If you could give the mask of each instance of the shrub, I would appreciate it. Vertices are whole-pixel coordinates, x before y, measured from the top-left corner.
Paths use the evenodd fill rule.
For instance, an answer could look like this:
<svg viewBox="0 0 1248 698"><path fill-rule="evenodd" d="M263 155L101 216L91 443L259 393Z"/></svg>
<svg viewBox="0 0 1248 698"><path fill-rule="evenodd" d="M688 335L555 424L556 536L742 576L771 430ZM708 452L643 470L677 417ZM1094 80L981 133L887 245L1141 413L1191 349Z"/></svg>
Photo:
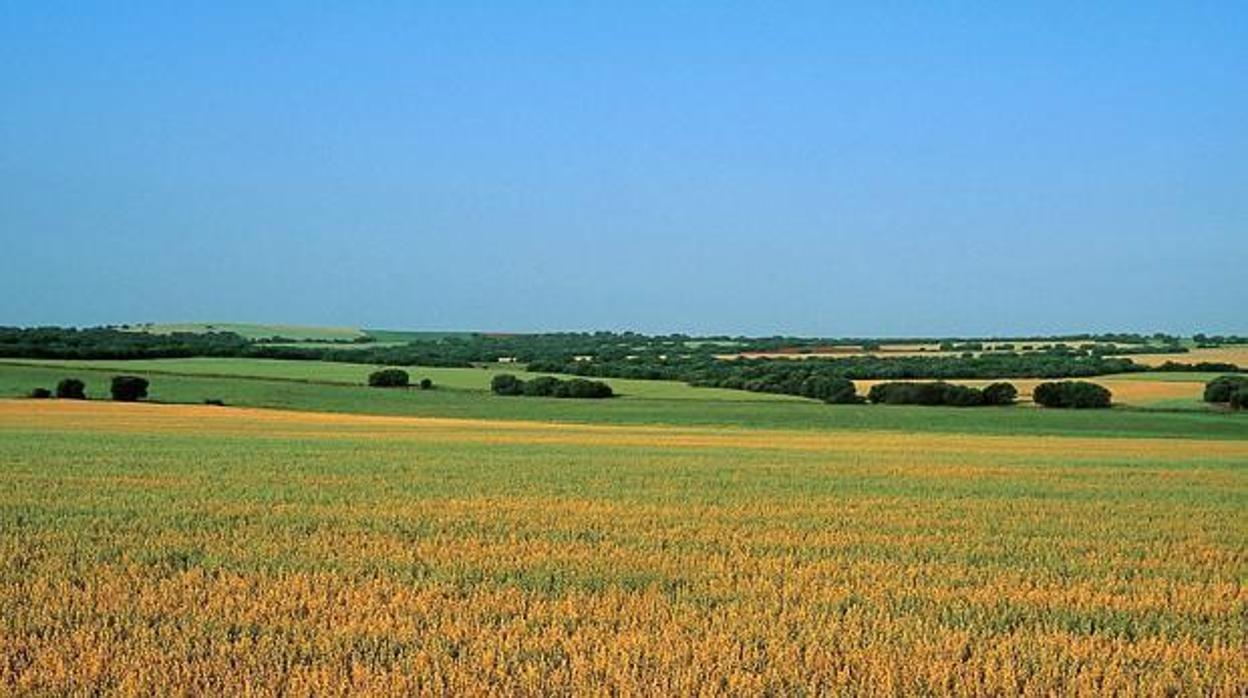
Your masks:
<svg viewBox="0 0 1248 698"><path fill-rule="evenodd" d="M527 396L550 397L555 396L558 388L561 383L559 379L548 376L540 376L523 383L523 394Z"/></svg>
<svg viewBox="0 0 1248 698"><path fill-rule="evenodd" d="M433 388L435 383L428 377L420 379L419 386L421 390L428 390Z"/></svg>
<svg viewBox="0 0 1248 698"><path fill-rule="evenodd" d="M1248 387L1248 377L1240 376L1221 376L1208 382L1205 387L1203 396L1204 402L1218 403L1229 402L1232 394L1238 390Z"/></svg>
<svg viewBox="0 0 1248 698"><path fill-rule="evenodd" d="M149 383L146 379L137 376L119 375L112 379L110 390L114 401L132 402L146 397Z"/></svg>
<svg viewBox="0 0 1248 698"><path fill-rule="evenodd" d="M941 382L891 382L878 384L872 387L868 394L868 398L871 402L879 404L897 404L938 405L946 404L947 389L955 386ZM954 399L967 399L964 395Z"/></svg>
<svg viewBox="0 0 1248 698"><path fill-rule="evenodd" d="M943 404L958 407L964 407L981 406L985 404L982 392L978 389L966 386L954 384L945 384L942 389L942 396Z"/></svg>
<svg viewBox="0 0 1248 698"><path fill-rule="evenodd" d="M56 387L56 397L66 399L86 399L85 390L85 384L81 380L74 378L67 378L60 381Z"/></svg>
<svg viewBox="0 0 1248 698"><path fill-rule="evenodd" d="M1248 409L1248 386L1244 386L1239 388L1230 394L1228 402L1230 407L1237 410Z"/></svg>
<svg viewBox="0 0 1248 698"><path fill-rule="evenodd" d="M987 386L982 390L983 398L984 405L1011 405L1016 401L1018 392L1015 386L1007 382L997 382Z"/></svg>
<svg viewBox="0 0 1248 698"><path fill-rule="evenodd" d="M368 378L368 386L373 387L408 387L410 380L409 374L405 370L391 368L377 371L370 374Z"/></svg>
<svg viewBox="0 0 1248 698"><path fill-rule="evenodd" d="M1041 382L1033 391L1033 402L1044 407L1081 409L1088 408L1110 408L1112 395L1109 390L1097 384L1084 381Z"/></svg>
<svg viewBox="0 0 1248 698"><path fill-rule="evenodd" d="M497 395L514 396L524 394L524 382L520 380L515 376L511 374L499 374L494 376L491 382L491 391Z"/></svg>
<svg viewBox="0 0 1248 698"><path fill-rule="evenodd" d="M510 374L498 374L491 380L491 391L499 395L519 395L543 397L593 399L609 398L615 396L612 388L605 382L574 378L566 381L550 376L540 376L528 381L523 381Z"/></svg>
<svg viewBox="0 0 1248 698"><path fill-rule="evenodd" d="M52 394L50 390L40 387L32 390L29 395L30 398L39 399L45 399L50 398Z"/></svg>
<svg viewBox="0 0 1248 698"><path fill-rule="evenodd" d="M851 380L840 377L829 377L816 375L806 379L800 384L799 394L805 397L821 400L830 404L854 404L862 401L857 395L855 385Z"/></svg>
<svg viewBox="0 0 1248 698"><path fill-rule="evenodd" d="M612 388L604 382L575 378L562 383L563 395L558 396L563 397L587 399L596 399L609 398L614 396Z"/></svg>

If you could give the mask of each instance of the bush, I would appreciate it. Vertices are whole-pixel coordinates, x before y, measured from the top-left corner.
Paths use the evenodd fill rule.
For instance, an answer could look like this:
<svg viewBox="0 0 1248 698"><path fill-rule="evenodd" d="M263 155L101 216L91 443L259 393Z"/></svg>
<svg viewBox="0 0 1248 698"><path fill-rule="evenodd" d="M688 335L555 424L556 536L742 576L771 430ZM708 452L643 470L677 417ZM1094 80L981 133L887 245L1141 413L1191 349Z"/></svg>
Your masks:
<svg viewBox="0 0 1248 698"><path fill-rule="evenodd" d="M973 407L989 405L1007 405L1013 403L1018 392L1010 383L995 383L982 390L968 386L937 381L935 382L897 382L881 383L872 387L868 394L868 400L877 404L908 404L934 406L939 405L958 407Z"/></svg>
<svg viewBox="0 0 1248 698"><path fill-rule="evenodd" d="M576 378L563 383L563 393L560 397L587 399L596 399L609 398L614 396L612 388L604 382Z"/></svg>
<svg viewBox="0 0 1248 698"><path fill-rule="evenodd" d="M368 386L373 387L408 387L410 380L409 374L405 370L393 369L384 369L371 373L368 378Z"/></svg>
<svg viewBox="0 0 1248 698"><path fill-rule="evenodd" d="M982 391L984 405L1010 405L1014 404L1017 398L1018 391L1013 385L1007 382L997 382L986 386Z"/></svg>
<svg viewBox="0 0 1248 698"><path fill-rule="evenodd" d="M56 397L66 399L86 399L84 382L75 378L67 378L60 381L56 387Z"/></svg>
<svg viewBox="0 0 1248 698"><path fill-rule="evenodd" d="M29 398L40 399L45 399L50 398L52 394L50 390L40 387L32 390L29 394Z"/></svg>
<svg viewBox="0 0 1248 698"><path fill-rule="evenodd" d="M612 388L605 382L574 378L566 381L550 376L540 376L528 381L523 381L510 374L498 374L491 380L491 389L495 394L512 396L519 395L542 397L591 399L609 398L615 396Z"/></svg>
<svg viewBox="0 0 1248 698"><path fill-rule="evenodd" d="M1248 409L1248 386L1244 386L1231 393L1228 400L1229 406L1233 409L1239 410Z"/></svg>
<svg viewBox="0 0 1248 698"><path fill-rule="evenodd" d="M524 382L520 380L516 376L509 374L499 374L494 376L491 382L491 390L494 394L508 396L514 396L524 394Z"/></svg>
<svg viewBox="0 0 1248 698"><path fill-rule="evenodd" d="M110 390L113 401L132 402L146 397L149 383L146 379L137 376L119 375L112 379Z"/></svg>
<svg viewBox="0 0 1248 698"><path fill-rule="evenodd" d="M523 383L523 394L527 396L550 397L556 396L556 392L561 382L559 379L548 376L540 376Z"/></svg>
<svg viewBox="0 0 1248 698"><path fill-rule="evenodd" d="M428 390L433 388L435 383L428 377L420 379L419 386L421 390Z"/></svg>
<svg viewBox="0 0 1248 698"><path fill-rule="evenodd" d="M799 394L805 397L821 400L826 403L833 404L855 404L861 402L853 382L845 378L820 376L816 375L808 378L801 383Z"/></svg>
<svg viewBox="0 0 1248 698"><path fill-rule="evenodd" d="M982 391L972 387L954 384L947 384L943 386L942 393L943 404L958 407L966 407L981 406L985 404Z"/></svg>
<svg viewBox="0 0 1248 698"><path fill-rule="evenodd" d="M1238 376L1222 376L1212 380L1206 384L1203 397L1205 402L1218 403L1229 402L1232 394L1241 389L1248 388L1248 377Z"/></svg>
<svg viewBox="0 0 1248 698"><path fill-rule="evenodd" d="M1084 381L1041 382L1033 391L1033 402L1044 407L1081 409L1090 408L1110 408L1112 395L1109 390L1097 384Z"/></svg>

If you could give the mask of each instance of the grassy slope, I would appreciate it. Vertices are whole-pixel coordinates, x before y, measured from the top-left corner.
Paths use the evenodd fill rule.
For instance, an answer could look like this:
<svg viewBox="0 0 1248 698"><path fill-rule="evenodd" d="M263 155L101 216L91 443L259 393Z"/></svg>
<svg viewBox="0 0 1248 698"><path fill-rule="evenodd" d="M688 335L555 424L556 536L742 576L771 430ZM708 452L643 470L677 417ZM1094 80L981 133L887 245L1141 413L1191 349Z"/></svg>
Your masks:
<svg viewBox="0 0 1248 698"><path fill-rule="evenodd" d="M57 367L74 370L187 375L201 376L262 378L364 386L368 375L379 366L333 362L259 359L205 358L121 361L41 360L15 360L14 363ZM653 398L707 401L722 400L758 402L804 401L796 397L711 388L695 388L681 382L619 379L605 379L617 393L626 398ZM439 387L459 390L488 391L493 376L502 373L517 374L524 378L553 374L528 374L518 367L497 367L483 368L406 367L414 382L428 376Z"/></svg>
<svg viewBox="0 0 1248 698"><path fill-rule="evenodd" d="M639 397L600 401L579 401L530 398L504 398L477 391L453 390L382 390L336 384L229 377L164 375L133 371L152 380L151 400L196 403L206 398L221 398L231 405L370 414L537 420L613 424L719 425L764 428L875 430L1035 435L1085 434L1111 436L1141 436L1248 439L1248 415L1212 412L1165 412L1118 409L1107 411L1067 411L1018 408L967 409L919 407L829 406L807 401L760 402ZM23 366L0 363L0 396L20 396L37 386L51 387L70 372L60 368ZM72 373L87 382L90 396L105 397L112 372L78 370Z"/></svg>

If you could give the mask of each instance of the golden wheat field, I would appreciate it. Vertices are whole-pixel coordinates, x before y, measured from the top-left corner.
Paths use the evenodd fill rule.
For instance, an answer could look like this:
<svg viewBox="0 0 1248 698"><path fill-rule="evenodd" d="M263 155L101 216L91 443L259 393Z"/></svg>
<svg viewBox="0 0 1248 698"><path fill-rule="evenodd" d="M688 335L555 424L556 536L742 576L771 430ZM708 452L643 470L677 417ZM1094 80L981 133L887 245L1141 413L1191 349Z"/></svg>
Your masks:
<svg viewBox="0 0 1248 698"><path fill-rule="evenodd" d="M1248 441L600 426L470 420L371 417L186 406L0 400L0 694L342 695L347 694L835 695L840 694L1243 695L1248 679L1245 649L1248 601Z"/></svg>

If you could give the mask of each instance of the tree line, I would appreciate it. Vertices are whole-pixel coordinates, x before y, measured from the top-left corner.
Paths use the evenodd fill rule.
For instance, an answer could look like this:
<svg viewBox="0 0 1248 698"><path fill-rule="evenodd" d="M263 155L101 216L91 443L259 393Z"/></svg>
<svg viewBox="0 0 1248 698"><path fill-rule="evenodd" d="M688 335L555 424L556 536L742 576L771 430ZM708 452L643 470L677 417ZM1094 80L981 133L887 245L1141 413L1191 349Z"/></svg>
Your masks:
<svg viewBox="0 0 1248 698"><path fill-rule="evenodd" d="M511 374L498 374L491 380L491 390L494 394L504 396L527 396L584 399L601 399L614 397L614 390L604 382L577 378L569 379L561 379L550 376L541 376L527 380L522 380Z"/></svg>

